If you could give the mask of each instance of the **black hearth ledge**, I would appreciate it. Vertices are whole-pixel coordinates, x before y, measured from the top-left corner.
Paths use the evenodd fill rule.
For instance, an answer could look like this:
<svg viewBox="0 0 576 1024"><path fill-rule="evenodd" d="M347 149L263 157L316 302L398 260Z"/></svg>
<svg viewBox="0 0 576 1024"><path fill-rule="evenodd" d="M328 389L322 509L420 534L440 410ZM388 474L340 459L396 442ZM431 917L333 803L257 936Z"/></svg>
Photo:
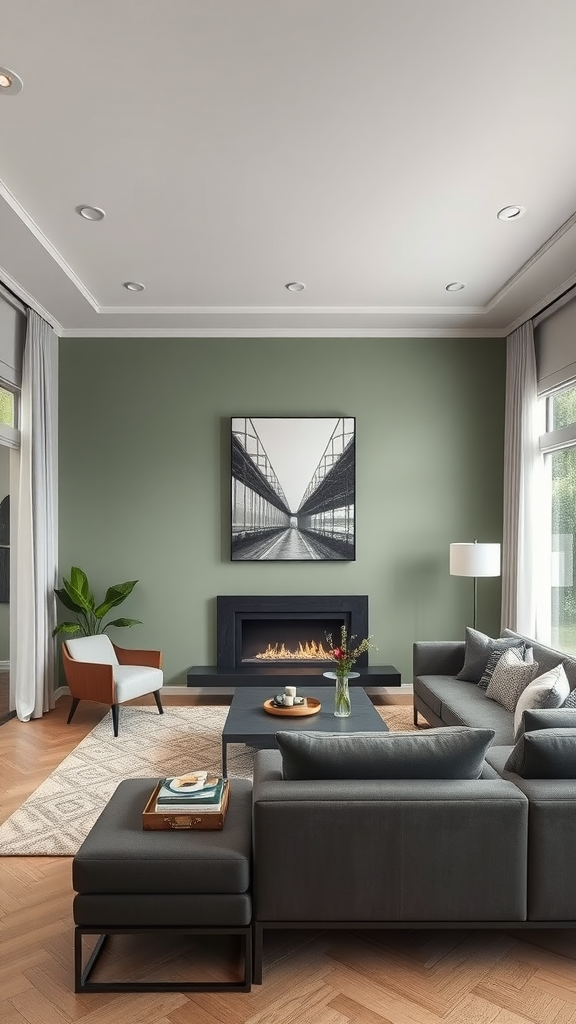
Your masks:
<svg viewBox="0 0 576 1024"><path fill-rule="evenodd" d="M292 679L295 685L334 686L334 681L323 676L324 671L331 671L325 666L313 665L268 665L246 665L233 668L220 668L213 666L192 666L187 673L187 686L262 686L268 678L278 679L278 685L287 685ZM401 675L393 665L359 667L355 670L360 673L358 678L350 679L350 685L371 686L401 686Z"/></svg>

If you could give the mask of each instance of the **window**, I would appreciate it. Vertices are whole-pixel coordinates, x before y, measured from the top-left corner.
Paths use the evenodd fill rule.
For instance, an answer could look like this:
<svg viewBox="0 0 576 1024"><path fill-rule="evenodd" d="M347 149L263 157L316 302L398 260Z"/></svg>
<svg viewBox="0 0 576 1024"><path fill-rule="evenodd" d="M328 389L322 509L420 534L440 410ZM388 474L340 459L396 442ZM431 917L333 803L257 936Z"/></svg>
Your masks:
<svg viewBox="0 0 576 1024"><path fill-rule="evenodd" d="M540 438L540 448L543 455L546 485L545 511L548 537L550 598L549 605L550 635L552 646L571 654L576 654L576 430L576 385L572 384L543 398L543 409L546 419L546 429Z"/></svg>
<svg viewBox="0 0 576 1024"><path fill-rule="evenodd" d="M0 385L0 424L15 428L18 424L15 422L16 416L16 398L15 393Z"/></svg>

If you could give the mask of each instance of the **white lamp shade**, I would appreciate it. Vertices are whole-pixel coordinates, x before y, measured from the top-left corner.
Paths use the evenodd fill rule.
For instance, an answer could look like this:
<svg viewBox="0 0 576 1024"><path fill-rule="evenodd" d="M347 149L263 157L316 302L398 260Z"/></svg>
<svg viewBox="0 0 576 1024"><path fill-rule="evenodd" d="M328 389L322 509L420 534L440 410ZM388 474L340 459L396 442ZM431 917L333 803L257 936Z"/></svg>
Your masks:
<svg viewBox="0 0 576 1024"><path fill-rule="evenodd" d="M476 577L493 577L500 576L500 543L451 543L450 548L450 574L459 576Z"/></svg>

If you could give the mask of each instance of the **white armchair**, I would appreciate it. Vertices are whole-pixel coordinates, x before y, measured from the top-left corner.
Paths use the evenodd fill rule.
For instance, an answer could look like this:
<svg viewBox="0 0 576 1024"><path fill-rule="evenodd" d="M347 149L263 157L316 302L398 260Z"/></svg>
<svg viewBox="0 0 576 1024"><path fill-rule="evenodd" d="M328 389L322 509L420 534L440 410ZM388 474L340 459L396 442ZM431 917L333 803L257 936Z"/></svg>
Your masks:
<svg viewBox="0 0 576 1024"><path fill-rule="evenodd" d="M85 699L110 704L113 718L114 736L118 737L119 713L119 704L149 693L153 693L159 713L164 713L159 693L163 685L162 656L161 651L124 649L116 646L105 633L91 636L68 639L62 645L64 671L72 700L68 721L70 723L81 699Z"/></svg>

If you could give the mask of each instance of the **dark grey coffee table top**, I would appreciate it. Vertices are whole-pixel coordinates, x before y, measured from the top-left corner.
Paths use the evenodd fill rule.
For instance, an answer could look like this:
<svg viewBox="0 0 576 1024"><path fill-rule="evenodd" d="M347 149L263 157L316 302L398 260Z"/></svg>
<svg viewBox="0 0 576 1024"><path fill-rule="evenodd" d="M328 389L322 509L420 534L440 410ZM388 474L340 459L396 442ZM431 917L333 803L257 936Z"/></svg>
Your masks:
<svg viewBox="0 0 576 1024"><path fill-rule="evenodd" d="M269 715L263 708L264 701L274 696L282 688L275 690L269 685L264 687L243 687L235 690L222 733L222 775L227 775L227 744L236 742L260 748L276 748L275 734L279 731L314 731L347 733L372 731L377 732L388 731L388 727L377 711L363 688L359 687L350 687L351 715L346 718L334 717L334 687L320 685L317 689L306 687L299 691L300 695L317 698L322 704L320 712L309 716L294 717Z"/></svg>

